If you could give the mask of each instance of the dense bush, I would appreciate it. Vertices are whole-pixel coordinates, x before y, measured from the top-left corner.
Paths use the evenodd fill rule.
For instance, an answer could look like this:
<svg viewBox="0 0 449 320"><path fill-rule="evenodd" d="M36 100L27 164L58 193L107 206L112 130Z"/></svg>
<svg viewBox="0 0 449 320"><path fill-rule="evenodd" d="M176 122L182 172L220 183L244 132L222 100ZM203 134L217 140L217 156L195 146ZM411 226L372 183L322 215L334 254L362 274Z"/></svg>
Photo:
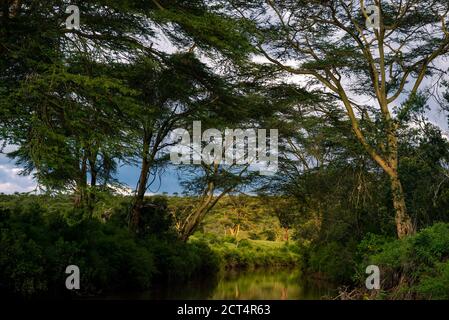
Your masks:
<svg viewBox="0 0 449 320"><path fill-rule="evenodd" d="M207 235L195 235L202 241L206 242L215 254L222 269L232 269L236 268L241 269L264 268L277 267L291 267L297 265L299 261L299 256L295 250L296 246L271 241L246 239L238 240L234 237L227 236L220 238Z"/></svg>
<svg viewBox="0 0 449 320"><path fill-rule="evenodd" d="M133 290L149 288L154 281L170 279L184 279L198 272L213 272L217 267L217 259L206 245L201 243L186 244L179 242L170 230L171 227L161 212L152 218L148 215L144 218L148 225L139 237L129 232L124 219L126 215L123 211L115 212L106 222L96 218L86 218L84 214L63 205L68 200L56 200L49 197L1 196L0 201L0 288L5 292L21 296L67 294L65 287L65 270L68 265L76 265L80 268L81 278L81 294L121 289ZM159 232L155 233L157 227Z"/></svg>
<svg viewBox="0 0 449 320"><path fill-rule="evenodd" d="M198 241L192 241L186 244L182 242L174 241L160 241L159 239L153 238L147 242L149 247L151 247L154 253L156 267L160 280L184 280L196 274L212 274L219 270L219 259L209 247L206 243Z"/></svg>
<svg viewBox="0 0 449 320"><path fill-rule="evenodd" d="M272 230L264 230L263 234L265 235L266 239L266 240L271 241L275 241L276 239L276 233Z"/></svg>
<svg viewBox="0 0 449 320"><path fill-rule="evenodd" d="M317 244L301 245L299 247L299 253L301 257L301 266L304 272L312 275L312 276L340 283L349 283L354 273L355 263L354 257L355 253L355 244L352 242L343 244L333 241L333 242Z"/></svg>
<svg viewBox="0 0 449 320"><path fill-rule="evenodd" d="M400 240L386 241L383 244L378 242L376 251L366 251L365 257L360 265L360 270L370 264L378 265L382 273L382 289L387 292L387 296L398 298L424 298L445 299L449 299L449 224L439 223L425 229L411 237Z"/></svg>
<svg viewBox="0 0 449 320"><path fill-rule="evenodd" d="M254 232L250 232L248 233L249 239L254 240L260 240L261 238L261 237L258 233Z"/></svg>

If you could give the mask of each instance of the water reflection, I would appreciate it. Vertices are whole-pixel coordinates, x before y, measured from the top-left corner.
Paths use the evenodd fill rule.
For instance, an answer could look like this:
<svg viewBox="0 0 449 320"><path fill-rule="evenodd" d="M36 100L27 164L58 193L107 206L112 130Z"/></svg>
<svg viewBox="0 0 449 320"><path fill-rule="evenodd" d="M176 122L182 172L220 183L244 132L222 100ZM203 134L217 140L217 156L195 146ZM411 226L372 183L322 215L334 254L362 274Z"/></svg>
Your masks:
<svg viewBox="0 0 449 320"><path fill-rule="evenodd" d="M153 290L146 298L155 299L208 299L231 300L314 300L333 295L335 290L330 284L316 281L308 281L300 278L299 274L293 270L266 270L240 271L232 270L220 274L213 278L199 280L195 280L179 285L162 286Z"/></svg>
<svg viewBox="0 0 449 320"><path fill-rule="evenodd" d="M289 300L302 300L319 299L327 295L331 295L333 290L328 284L302 280L297 272L290 270L274 270L276 271L258 270L260 271L242 272L230 271L223 275L213 293L208 297L209 299L256 300Z"/></svg>
<svg viewBox="0 0 449 320"><path fill-rule="evenodd" d="M266 270L238 271L234 270L232 271L227 271L210 278L195 279L182 284L177 284L161 285L154 287L151 291L140 293L125 293L103 296L102 299L140 299L147 300L151 299L162 300L203 300L208 299L227 300L316 300L332 296L335 292L333 286L327 283L301 279L298 273L293 270Z"/></svg>

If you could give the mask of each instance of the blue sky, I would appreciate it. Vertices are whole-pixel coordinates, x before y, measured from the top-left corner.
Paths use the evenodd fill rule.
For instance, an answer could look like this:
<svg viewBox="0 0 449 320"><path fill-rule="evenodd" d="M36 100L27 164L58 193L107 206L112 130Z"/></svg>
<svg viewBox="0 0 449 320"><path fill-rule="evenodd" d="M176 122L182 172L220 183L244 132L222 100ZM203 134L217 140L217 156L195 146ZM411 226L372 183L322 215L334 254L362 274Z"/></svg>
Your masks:
<svg viewBox="0 0 449 320"><path fill-rule="evenodd" d="M19 176L20 168L15 166L14 162L9 159L4 155L0 153L0 192L11 194L15 192L29 192L36 189L36 182L30 177ZM172 194L175 192L181 193L182 189L179 182L177 171L173 168L165 171L162 175L161 180L157 179L147 192L150 193L161 193L165 192ZM119 181L134 189L138 180L139 174L139 167L122 166L119 171L118 177Z"/></svg>
<svg viewBox="0 0 449 320"><path fill-rule="evenodd" d="M162 174L160 179L156 179L155 181L149 189L147 193L161 193L166 192L172 194L175 192L181 193L182 189L180 185L178 174L175 168L165 170ZM139 174L139 167L124 166L120 168L119 175L119 180L127 185L133 189L135 189L138 180Z"/></svg>

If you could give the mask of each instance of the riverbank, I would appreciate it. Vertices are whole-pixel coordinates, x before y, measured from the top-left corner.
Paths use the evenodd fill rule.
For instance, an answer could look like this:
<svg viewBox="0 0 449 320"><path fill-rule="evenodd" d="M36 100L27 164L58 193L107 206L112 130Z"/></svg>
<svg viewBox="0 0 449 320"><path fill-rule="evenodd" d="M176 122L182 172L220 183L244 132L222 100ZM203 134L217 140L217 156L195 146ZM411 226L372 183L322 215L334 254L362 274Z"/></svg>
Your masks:
<svg viewBox="0 0 449 320"><path fill-rule="evenodd" d="M97 295L103 292L130 290L149 290L156 282L183 281L198 275L213 274L218 271L218 260L215 255L205 243L197 242L184 243L178 240L169 222L165 210L156 210L148 213L147 226L144 233L136 234L129 231L126 216L127 212L119 207L112 209L110 219L104 220L87 215L81 210L71 207L68 199L60 197L14 195L12 196L0 195L0 295L22 298L47 297L68 297L86 295ZM66 267L73 265L79 268L80 289L68 291L65 285L67 276Z"/></svg>
<svg viewBox="0 0 449 320"><path fill-rule="evenodd" d="M126 199L112 198L117 203L108 209L108 218L98 215L89 215L85 212L70 205L70 198L64 197L13 195L0 195L0 289L4 294L19 297L67 296L98 295L104 292L146 291L158 284L182 283L198 277L213 277L219 270L293 267L299 262L299 256L294 252L295 246L279 241L240 239L234 237L194 236L186 243L179 241L166 211L158 208L164 208L164 199L156 198L151 200L161 202L145 216L146 228L141 233L135 234L129 231L127 221ZM75 265L80 269L81 290L69 291L64 286L67 275L65 271L68 265Z"/></svg>
<svg viewBox="0 0 449 320"><path fill-rule="evenodd" d="M322 283L329 282L347 288L346 298L361 299L447 299L449 283L449 224L439 223L421 230L415 235L399 240L384 235L368 234L360 240L341 243L334 241L310 242L301 239L290 241L242 238L252 236L247 230L235 236L198 232L186 243L178 240L166 211L157 209L147 213L144 231L137 234L130 231L126 221L126 211L121 205L122 199L113 198L118 204L108 209L110 216L106 219L100 216L90 216L70 205L69 199L62 197L11 195L0 195L0 294L19 298L48 297L100 297L106 293L139 292L144 293L166 290L177 292L184 286L192 289L184 292L186 298L202 298L205 292L212 296L221 280L223 288L236 287L232 279L242 277L246 279L253 273L259 274L260 278L249 282L238 280L238 291L242 292L254 282L288 270L287 275L302 272L303 277ZM368 292L365 287L366 269L368 265L376 265L382 270L380 282L382 290ZM64 286L68 275L64 272L70 264L80 268L81 290L70 291ZM230 289L223 290L220 296L225 296ZM305 280L299 278L293 281L300 283ZM337 293L325 297L334 299ZM263 235L264 226L257 233ZM273 290L278 286L266 285ZM164 201L158 198L151 201Z"/></svg>

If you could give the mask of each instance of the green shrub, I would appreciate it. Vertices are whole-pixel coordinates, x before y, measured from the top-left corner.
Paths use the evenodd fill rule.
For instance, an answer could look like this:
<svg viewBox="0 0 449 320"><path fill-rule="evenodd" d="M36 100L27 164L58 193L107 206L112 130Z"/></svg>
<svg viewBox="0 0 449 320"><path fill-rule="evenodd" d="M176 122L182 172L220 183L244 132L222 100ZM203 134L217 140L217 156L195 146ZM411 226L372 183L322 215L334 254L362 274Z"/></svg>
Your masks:
<svg viewBox="0 0 449 320"><path fill-rule="evenodd" d="M382 288L397 296L431 298L439 299L444 298L449 298L449 268L448 264L449 254L449 224L439 223L421 231L415 235L404 239L387 242L380 246L376 252L368 256L361 265L361 267L371 264L378 265L383 273Z"/></svg>
<svg viewBox="0 0 449 320"><path fill-rule="evenodd" d="M227 243L231 243L233 244L237 243L237 239L235 237L231 236L226 236L222 238L222 242Z"/></svg>
<svg viewBox="0 0 449 320"><path fill-rule="evenodd" d="M159 253L155 255L155 262L159 275L159 279L176 280L184 280L196 274L214 273L218 271L219 267L219 259L204 241L192 241L186 244L178 241L161 241L155 238L153 238L147 241L147 245L152 248L153 251Z"/></svg>
<svg viewBox="0 0 449 320"><path fill-rule="evenodd" d="M258 267L271 267L292 266L297 265L299 258L298 254L289 249L289 246L280 245L277 243L273 244L266 241L256 241L245 239L239 241L238 244L229 243L227 238L222 238L221 242L209 244L218 258L218 261L223 269L230 269L234 268L245 269L250 269Z"/></svg>
<svg viewBox="0 0 449 320"><path fill-rule="evenodd" d="M354 271L355 263L354 259L355 253L355 243L348 243L344 245L337 242L330 242L314 246L309 247L303 261L306 272L316 273L320 276L339 283L347 283L351 281ZM302 254L303 250L299 252Z"/></svg>
<svg viewBox="0 0 449 320"><path fill-rule="evenodd" d="M251 242L246 239L245 239L238 241L238 247L241 248L250 248L252 247Z"/></svg>
<svg viewBox="0 0 449 320"><path fill-rule="evenodd" d="M82 287L77 294L94 293L110 290L128 290L147 289L157 280L183 280L197 273L214 272L218 269L219 263L218 258L204 242L195 242L186 244L177 240L172 231L172 227L162 211L163 205L155 207L157 214L153 217L146 216L141 226L142 233L138 237L129 231L125 219L127 213L117 209L106 223L96 218L87 218L85 214L65 205L69 199L55 199L47 197L3 196L0 199L0 290L22 296L69 294L65 287L65 270L68 265L76 265L80 268Z"/></svg>
<svg viewBox="0 0 449 320"><path fill-rule="evenodd" d="M424 297L432 299L447 300L449 299L449 262L445 262L437 264L436 268L432 274L423 275L420 282L416 286L416 292L420 295Z"/></svg>

